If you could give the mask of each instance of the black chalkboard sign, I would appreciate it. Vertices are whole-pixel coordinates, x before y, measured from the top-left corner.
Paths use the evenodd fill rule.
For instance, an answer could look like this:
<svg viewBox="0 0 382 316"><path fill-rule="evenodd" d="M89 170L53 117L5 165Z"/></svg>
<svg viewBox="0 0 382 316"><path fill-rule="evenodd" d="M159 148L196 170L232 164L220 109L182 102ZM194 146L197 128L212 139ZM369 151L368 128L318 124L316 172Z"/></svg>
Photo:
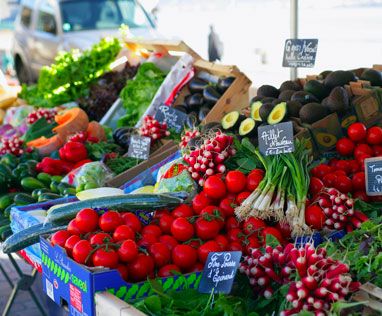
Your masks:
<svg viewBox="0 0 382 316"><path fill-rule="evenodd" d="M130 139L127 156L131 157L145 160L149 158L150 152L151 139L148 137L141 136L137 135L131 135Z"/></svg>
<svg viewBox="0 0 382 316"><path fill-rule="evenodd" d="M184 127L184 123L187 118L187 114L178 110L177 110L172 107L164 105L161 105L156 113L155 118L157 120L160 122L166 122L169 129L173 129L178 133L182 131Z"/></svg>
<svg viewBox="0 0 382 316"><path fill-rule="evenodd" d="M285 153L290 153L294 151L293 131L293 127L292 122L286 122L273 125L260 126L258 129L258 139L259 149L262 154L267 156L270 155L275 155Z"/></svg>
<svg viewBox="0 0 382 316"><path fill-rule="evenodd" d="M382 195L382 157L377 157L373 158L369 158L365 159L365 177L366 191L367 195L371 196L375 196Z"/></svg>
<svg viewBox="0 0 382 316"><path fill-rule="evenodd" d="M201 280L199 286L199 292L204 293L211 293L213 289L215 293L230 293L237 270L240 262L241 256L241 251L233 251L231 252L213 252L209 253L207 260L205 264Z"/></svg>
<svg viewBox="0 0 382 316"><path fill-rule="evenodd" d="M283 67L297 67L310 68L314 67L316 56L318 44L318 39L287 39L285 43L284 52L283 63Z"/></svg>

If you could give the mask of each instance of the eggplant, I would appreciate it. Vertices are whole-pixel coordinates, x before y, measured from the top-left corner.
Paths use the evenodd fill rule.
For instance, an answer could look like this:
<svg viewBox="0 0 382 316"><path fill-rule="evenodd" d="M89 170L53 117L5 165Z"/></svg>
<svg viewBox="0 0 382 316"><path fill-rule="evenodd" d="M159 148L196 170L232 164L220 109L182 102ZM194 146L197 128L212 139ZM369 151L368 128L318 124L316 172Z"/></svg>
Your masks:
<svg viewBox="0 0 382 316"><path fill-rule="evenodd" d="M202 79L198 78L194 78L189 82L188 87L191 93L202 93L203 91L209 84L208 82Z"/></svg>
<svg viewBox="0 0 382 316"><path fill-rule="evenodd" d="M176 104L173 108L184 113L187 113L187 107L185 105L181 104L177 105Z"/></svg>
<svg viewBox="0 0 382 316"><path fill-rule="evenodd" d="M185 102L187 110L190 112L195 111L199 111L199 109L203 103L203 97L201 94L197 93L195 94L193 94L188 97L187 97Z"/></svg>
<svg viewBox="0 0 382 316"><path fill-rule="evenodd" d="M126 134L130 134L135 133L135 128L129 127L120 127L122 128L117 128L113 133L113 138L116 142L122 135Z"/></svg>
<svg viewBox="0 0 382 316"><path fill-rule="evenodd" d="M216 91L216 89L210 86L207 86L203 91L203 98L207 104L211 105L212 107L218 101L221 96L219 92Z"/></svg>
<svg viewBox="0 0 382 316"><path fill-rule="evenodd" d="M201 107L198 114L198 118L200 122L202 122L208 114L210 112L210 108L205 106Z"/></svg>
<svg viewBox="0 0 382 316"><path fill-rule="evenodd" d="M129 147L130 142L130 138L131 134L122 134L124 135L120 136L117 142L118 144L126 149Z"/></svg>
<svg viewBox="0 0 382 316"><path fill-rule="evenodd" d="M199 125L198 113L196 112L192 112L190 113L189 113L185 121L186 126L191 129L192 129Z"/></svg>
<svg viewBox="0 0 382 316"><path fill-rule="evenodd" d="M222 94L229 88L234 81L235 79L235 77L234 77L230 76L232 77L219 78L218 82L216 87L219 93L220 92Z"/></svg>

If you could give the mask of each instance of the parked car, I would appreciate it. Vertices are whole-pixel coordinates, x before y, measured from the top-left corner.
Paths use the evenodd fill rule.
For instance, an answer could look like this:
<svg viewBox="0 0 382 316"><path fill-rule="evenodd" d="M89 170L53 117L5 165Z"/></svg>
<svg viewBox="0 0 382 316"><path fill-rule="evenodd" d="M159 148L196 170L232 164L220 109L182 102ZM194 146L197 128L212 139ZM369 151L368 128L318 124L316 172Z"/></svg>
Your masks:
<svg viewBox="0 0 382 316"><path fill-rule="evenodd" d="M16 21L13 51L16 71L20 82L24 83L36 81L41 67L53 63L58 52L63 50L67 51L74 48L87 49L103 37L117 35L121 25L126 24L133 35L146 38L154 38L157 34L154 21L137 0L22 0L20 12Z"/></svg>

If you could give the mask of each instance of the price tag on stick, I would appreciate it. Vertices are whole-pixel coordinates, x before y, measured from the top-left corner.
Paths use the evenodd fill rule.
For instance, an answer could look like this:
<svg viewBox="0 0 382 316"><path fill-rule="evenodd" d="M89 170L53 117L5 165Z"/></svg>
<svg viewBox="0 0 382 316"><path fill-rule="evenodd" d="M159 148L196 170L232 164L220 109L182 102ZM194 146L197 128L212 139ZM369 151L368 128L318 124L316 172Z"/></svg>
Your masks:
<svg viewBox="0 0 382 316"><path fill-rule="evenodd" d="M365 159L365 177L366 191L367 195L371 196L375 196L382 195L382 157L377 157L373 158L369 158Z"/></svg>
<svg viewBox="0 0 382 316"><path fill-rule="evenodd" d="M232 288L233 283L237 270L239 266L242 253L241 251L233 251L231 252L210 252L206 261L203 272L199 287L199 292L204 293L210 293L214 290L214 293L230 293Z"/></svg>
<svg viewBox="0 0 382 316"><path fill-rule="evenodd" d="M310 68L314 67L316 56L318 44L318 39L287 39L285 42L283 61L283 67L295 67Z"/></svg>
<svg viewBox="0 0 382 316"><path fill-rule="evenodd" d="M141 159L145 160L149 158L150 153L151 139L148 137L141 136L137 135L132 135L130 138L129 146L127 156L130 157Z"/></svg>
<svg viewBox="0 0 382 316"><path fill-rule="evenodd" d="M169 129L173 129L178 133L179 133L183 130L184 126L184 124L187 118L187 114L175 109L172 107L164 105L161 105L158 109L158 110L155 116L155 119L163 123L164 121L167 125Z"/></svg>
<svg viewBox="0 0 382 316"><path fill-rule="evenodd" d="M258 129L258 139L259 149L262 154L266 156L270 155L274 155L286 153L290 153L294 151L293 128L292 122L286 122L273 125L260 126Z"/></svg>

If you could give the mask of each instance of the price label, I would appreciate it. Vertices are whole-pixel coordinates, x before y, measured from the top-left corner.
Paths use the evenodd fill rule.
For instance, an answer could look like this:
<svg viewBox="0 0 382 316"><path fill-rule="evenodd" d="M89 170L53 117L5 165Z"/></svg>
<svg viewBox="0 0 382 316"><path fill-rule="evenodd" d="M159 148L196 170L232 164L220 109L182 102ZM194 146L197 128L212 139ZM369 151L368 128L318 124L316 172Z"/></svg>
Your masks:
<svg viewBox="0 0 382 316"><path fill-rule="evenodd" d="M199 287L199 292L204 293L211 293L213 289L215 293L230 293L232 288L233 283L237 270L239 266L242 253L241 251L233 251L231 252L210 252L206 261L203 272Z"/></svg>
<svg viewBox="0 0 382 316"><path fill-rule="evenodd" d="M283 67L295 67L310 68L314 67L316 56L318 44L318 39L287 39L285 42L283 61Z"/></svg>
<svg viewBox="0 0 382 316"><path fill-rule="evenodd" d="M145 160L149 158L150 152L151 140L149 137L145 137L137 135L132 135L130 138L130 142L129 144L127 156L130 157L141 159Z"/></svg>
<svg viewBox="0 0 382 316"><path fill-rule="evenodd" d="M292 122L287 122L283 123L278 123L280 124L262 126L258 128L258 139L259 149L262 154L266 156L270 155L274 155L286 153L290 153L294 151L293 128Z"/></svg>
<svg viewBox="0 0 382 316"><path fill-rule="evenodd" d="M155 118L157 120L160 122L165 122L167 125L169 129L173 129L178 133L182 131L184 127L185 120L187 119L187 114L178 110L177 110L172 107L164 105L161 105L156 113Z"/></svg>
<svg viewBox="0 0 382 316"><path fill-rule="evenodd" d="M374 158L369 158L365 159L365 177L366 191L367 195L371 196L375 196L382 195L382 157L378 157Z"/></svg>

